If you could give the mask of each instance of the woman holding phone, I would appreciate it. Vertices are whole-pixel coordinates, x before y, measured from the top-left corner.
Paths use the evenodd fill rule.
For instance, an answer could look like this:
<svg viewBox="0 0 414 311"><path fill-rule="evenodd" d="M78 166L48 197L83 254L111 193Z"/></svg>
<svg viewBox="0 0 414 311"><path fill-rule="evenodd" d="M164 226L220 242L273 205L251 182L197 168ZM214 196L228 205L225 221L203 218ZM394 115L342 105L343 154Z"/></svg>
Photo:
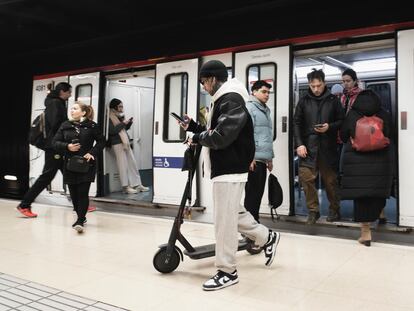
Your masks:
<svg viewBox="0 0 414 311"><path fill-rule="evenodd" d="M68 186L73 205L77 215L77 220L72 226L78 233L82 233L84 229L84 224L86 221L86 215L89 203L89 189L92 181L94 181L96 173L96 159L100 151L104 148L105 140L97 125L93 120L93 107L77 101L72 107L70 112L71 119L62 123L53 140L52 144L54 148L65 155L64 181Z"/></svg>
<svg viewBox="0 0 414 311"><path fill-rule="evenodd" d="M129 143L129 138L127 131L131 126L133 121L132 117L126 120L123 110L123 105L122 101L114 97L110 102L109 106L110 110L109 115L109 136L108 138L115 154L123 193L130 194L136 194L134 193L149 191L149 188L142 185L141 179L135 159Z"/></svg>

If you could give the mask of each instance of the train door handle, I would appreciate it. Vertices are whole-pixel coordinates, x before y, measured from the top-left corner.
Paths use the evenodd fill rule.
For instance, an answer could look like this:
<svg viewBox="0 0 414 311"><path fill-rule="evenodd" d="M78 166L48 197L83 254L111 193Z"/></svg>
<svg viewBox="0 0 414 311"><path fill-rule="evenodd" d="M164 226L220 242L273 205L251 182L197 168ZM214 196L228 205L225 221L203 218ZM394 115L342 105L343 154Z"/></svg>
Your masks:
<svg viewBox="0 0 414 311"><path fill-rule="evenodd" d="M158 135L159 123L157 120L155 123L155 135Z"/></svg>
<svg viewBox="0 0 414 311"><path fill-rule="evenodd" d="M286 133L287 131L287 116L282 116L282 133Z"/></svg>
<svg viewBox="0 0 414 311"><path fill-rule="evenodd" d="M401 111L401 130L407 130L407 111Z"/></svg>

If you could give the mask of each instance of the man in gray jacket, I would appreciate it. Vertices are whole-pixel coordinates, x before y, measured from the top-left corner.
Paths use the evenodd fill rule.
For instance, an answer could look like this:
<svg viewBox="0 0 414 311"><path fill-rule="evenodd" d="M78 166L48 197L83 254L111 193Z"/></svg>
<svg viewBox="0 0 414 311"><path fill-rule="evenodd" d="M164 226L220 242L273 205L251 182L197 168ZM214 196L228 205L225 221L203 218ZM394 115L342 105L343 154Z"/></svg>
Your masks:
<svg viewBox="0 0 414 311"><path fill-rule="evenodd" d="M250 212L257 222L259 222L259 213L260 205L264 191L266 180L266 167L270 172L273 168L273 164L272 160L274 156L273 147L273 140L272 121L269 108L266 104L269 99L271 85L264 80L257 80L251 88L252 94L246 106L252 118L254 130L255 152L254 160L250 164L248 176L248 181L245 187L245 194L244 207Z"/></svg>

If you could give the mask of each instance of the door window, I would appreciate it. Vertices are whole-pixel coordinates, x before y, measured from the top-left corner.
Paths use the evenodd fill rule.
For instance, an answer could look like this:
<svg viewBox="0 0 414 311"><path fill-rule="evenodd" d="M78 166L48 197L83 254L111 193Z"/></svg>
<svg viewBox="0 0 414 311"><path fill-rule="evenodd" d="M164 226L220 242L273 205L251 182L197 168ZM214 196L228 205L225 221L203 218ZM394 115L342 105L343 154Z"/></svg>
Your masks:
<svg viewBox="0 0 414 311"><path fill-rule="evenodd" d="M184 141L186 136L185 132L177 123L176 119L171 116L171 111L177 114L182 117L187 111L188 78L188 73L179 73L177 74L171 74L166 76L165 87L165 93L164 114L163 118L164 122L163 133L163 140L166 142L175 142Z"/></svg>

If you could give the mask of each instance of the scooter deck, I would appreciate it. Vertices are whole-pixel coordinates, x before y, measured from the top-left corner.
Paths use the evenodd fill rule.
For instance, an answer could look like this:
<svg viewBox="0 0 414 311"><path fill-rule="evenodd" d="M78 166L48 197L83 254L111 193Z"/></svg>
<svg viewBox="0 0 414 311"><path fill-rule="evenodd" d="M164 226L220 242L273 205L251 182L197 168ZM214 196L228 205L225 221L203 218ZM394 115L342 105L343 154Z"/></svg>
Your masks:
<svg viewBox="0 0 414 311"><path fill-rule="evenodd" d="M195 252L189 252L188 250L184 250L184 254L192 259L199 259L204 258L211 257L215 256L215 244L207 244L209 245L197 246L199 247L194 247ZM245 250L248 248L248 243L239 240L238 251Z"/></svg>

